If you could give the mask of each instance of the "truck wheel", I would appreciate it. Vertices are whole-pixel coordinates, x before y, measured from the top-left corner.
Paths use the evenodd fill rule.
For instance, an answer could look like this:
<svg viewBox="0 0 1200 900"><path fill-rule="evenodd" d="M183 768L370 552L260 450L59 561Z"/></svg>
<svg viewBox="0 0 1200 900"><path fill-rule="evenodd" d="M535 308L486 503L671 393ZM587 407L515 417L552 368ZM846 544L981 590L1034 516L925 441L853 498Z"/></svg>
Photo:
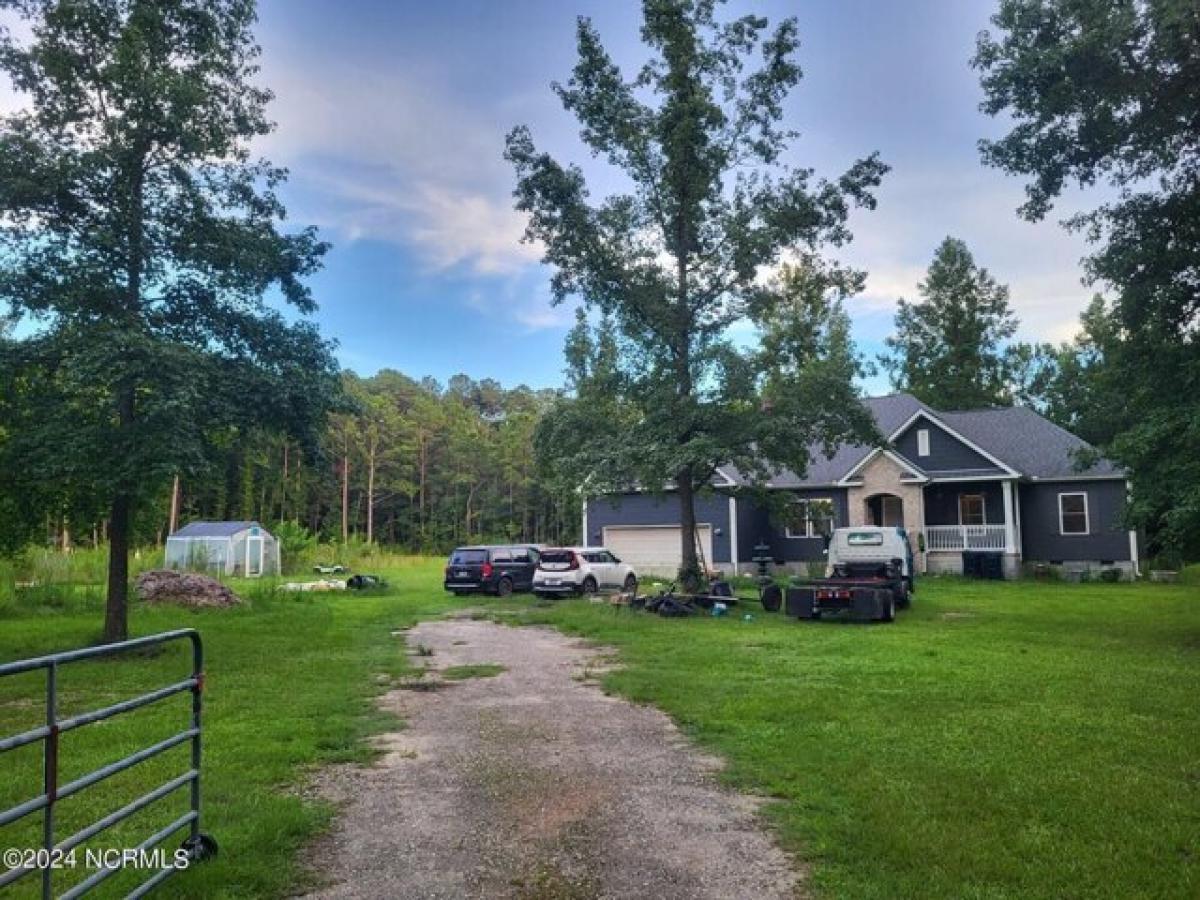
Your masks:
<svg viewBox="0 0 1200 900"><path fill-rule="evenodd" d="M594 595L597 591L597 583L593 577L589 576L584 581L582 585L582 593L585 595Z"/></svg>
<svg viewBox="0 0 1200 900"><path fill-rule="evenodd" d="M496 593L498 597L507 597L511 595L513 591L513 583L511 579L504 577L499 580Z"/></svg>
<svg viewBox="0 0 1200 900"><path fill-rule="evenodd" d="M877 593L884 596L881 597L881 613L880 620L883 622L893 622L895 618L896 601L894 592L890 591L881 591Z"/></svg>
<svg viewBox="0 0 1200 900"><path fill-rule="evenodd" d="M906 609L910 607L911 603L911 598L908 587L906 582L902 582L897 591L896 600L897 607L901 609Z"/></svg>
<svg viewBox="0 0 1200 900"><path fill-rule="evenodd" d="M624 582L623 589L625 593L633 594L637 592L638 582L636 576L630 573L626 578Z"/></svg>

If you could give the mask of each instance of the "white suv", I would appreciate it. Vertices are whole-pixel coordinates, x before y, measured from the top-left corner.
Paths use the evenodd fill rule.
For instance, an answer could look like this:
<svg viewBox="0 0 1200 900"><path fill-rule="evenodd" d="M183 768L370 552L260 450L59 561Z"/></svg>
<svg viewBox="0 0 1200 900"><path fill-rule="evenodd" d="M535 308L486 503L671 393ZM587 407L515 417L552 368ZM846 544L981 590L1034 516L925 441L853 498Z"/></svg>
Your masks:
<svg viewBox="0 0 1200 900"><path fill-rule="evenodd" d="M573 594L593 594L602 589L615 589L633 593L637 587L637 577L631 566L623 563L603 547L548 548L542 551L533 580L533 592L538 596Z"/></svg>

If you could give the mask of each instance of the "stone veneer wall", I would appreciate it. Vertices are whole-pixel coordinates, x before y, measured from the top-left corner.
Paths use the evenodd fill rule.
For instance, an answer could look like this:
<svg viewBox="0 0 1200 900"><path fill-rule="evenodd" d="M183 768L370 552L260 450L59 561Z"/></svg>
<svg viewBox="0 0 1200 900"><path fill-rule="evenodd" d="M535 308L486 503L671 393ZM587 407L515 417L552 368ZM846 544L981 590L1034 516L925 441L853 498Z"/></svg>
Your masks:
<svg viewBox="0 0 1200 900"><path fill-rule="evenodd" d="M859 472L862 484L848 488L848 502L849 522L851 526L868 525L866 499L879 494L891 494L901 498L903 505L904 528L908 531L918 572L925 572L925 555L918 552L915 536L920 532L924 518L923 509L923 492L921 484L904 484L900 479L904 470L888 456L879 454Z"/></svg>

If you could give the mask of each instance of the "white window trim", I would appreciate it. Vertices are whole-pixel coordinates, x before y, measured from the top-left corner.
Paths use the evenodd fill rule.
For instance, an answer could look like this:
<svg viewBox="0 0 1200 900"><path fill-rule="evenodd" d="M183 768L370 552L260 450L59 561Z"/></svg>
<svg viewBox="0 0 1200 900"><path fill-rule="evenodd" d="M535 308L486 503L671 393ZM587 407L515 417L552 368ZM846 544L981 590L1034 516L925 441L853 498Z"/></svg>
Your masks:
<svg viewBox="0 0 1200 900"><path fill-rule="evenodd" d="M1057 494L1058 500L1059 535L1069 537L1077 537L1090 535L1090 508L1087 492L1061 492ZM1083 507L1085 530L1081 532L1065 532L1064 525L1063 497L1083 497Z"/></svg>
<svg viewBox="0 0 1200 900"><path fill-rule="evenodd" d="M928 457L930 454L930 435L928 429L918 429L917 434L917 453L918 457Z"/></svg>
<svg viewBox="0 0 1200 900"><path fill-rule="evenodd" d="M964 525L962 512L962 502L964 497L979 497L981 503L983 520L981 524L987 524L986 495L981 493L964 494L960 493L958 496L957 508L958 506L958 523L960 526Z"/></svg>
<svg viewBox="0 0 1200 900"><path fill-rule="evenodd" d="M831 497L813 497L809 498L798 498L792 502L796 504L804 504L806 508L805 527L805 533L794 533L790 524L785 523L785 539L808 539L822 537L822 535L813 531L813 521L808 512L808 505L812 503L828 503L833 514L832 518L836 528L836 508Z"/></svg>

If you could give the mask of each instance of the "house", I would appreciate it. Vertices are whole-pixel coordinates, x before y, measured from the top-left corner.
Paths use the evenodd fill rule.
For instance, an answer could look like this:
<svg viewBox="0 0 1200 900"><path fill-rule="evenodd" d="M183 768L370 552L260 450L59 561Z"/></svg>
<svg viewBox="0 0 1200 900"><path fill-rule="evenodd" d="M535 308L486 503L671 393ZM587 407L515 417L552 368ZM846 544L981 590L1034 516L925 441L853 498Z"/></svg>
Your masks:
<svg viewBox="0 0 1200 900"><path fill-rule="evenodd" d="M256 521L194 521L170 535L166 542L164 564L169 569L188 569L241 577L258 577L264 574L279 575L281 570L279 545L277 539Z"/></svg>
<svg viewBox="0 0 1200 900"><path fill-rule="evenodd" d="M945 412L935 410L908 394L864 399L887 443L884 447L843 444L830 456L814 446L806 476L780 470L765 487L787 494L786 514L773 516L743 490L748 481L733 467L720 468L710 491L696 497L698 547L709 567L750 574L756 545L769 545L771 558L796 571L824 558L825 537L834 526L895 525L907 529L921 572L962 573L965 551L998 554L1005 577L1016 577L1024 563L1045 563L1068 571L1116 568L1127 578L1138 572L1137 534L1124 530L1121 521L1128 490L1127 473L1103 458L1080 470L1080 454L1092 447L1027 407ZM587 543L604 545L643 572L673 574L681 561L678 501L672 493L633 492L586 499L582 530Z"/></svg>

